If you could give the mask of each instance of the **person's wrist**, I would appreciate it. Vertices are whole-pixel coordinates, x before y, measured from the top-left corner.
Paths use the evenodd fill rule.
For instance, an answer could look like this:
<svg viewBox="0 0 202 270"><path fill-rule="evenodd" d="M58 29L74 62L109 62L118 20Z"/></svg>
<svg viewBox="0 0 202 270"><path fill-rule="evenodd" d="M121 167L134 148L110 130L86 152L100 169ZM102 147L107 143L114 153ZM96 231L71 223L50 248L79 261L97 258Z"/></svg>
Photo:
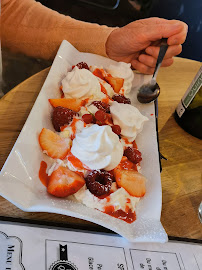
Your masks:
<svg viewBox="0 0 202 270"><path fill-rule="evenodd" d="M116 45L116 40L118 33L118 32L120 28L118 28L118 27L114 29L109 35L105 44L106 55L110 58L113 59L114 53L114 49Z"/></svg>

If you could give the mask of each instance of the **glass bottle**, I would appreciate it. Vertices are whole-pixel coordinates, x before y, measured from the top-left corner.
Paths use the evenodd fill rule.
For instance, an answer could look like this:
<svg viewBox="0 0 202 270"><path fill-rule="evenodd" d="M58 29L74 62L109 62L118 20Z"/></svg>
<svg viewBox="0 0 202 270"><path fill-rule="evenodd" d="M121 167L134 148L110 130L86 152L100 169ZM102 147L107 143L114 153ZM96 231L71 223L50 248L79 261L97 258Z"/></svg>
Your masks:
<svg viewBox="0 0 202 270"><path fill-rule="evenodd" d="M202 139L202 66L201 66L198 72L180 102L177 107L174 114L175 119L180 126L186 131L192 135L200 139Z"/></svg>

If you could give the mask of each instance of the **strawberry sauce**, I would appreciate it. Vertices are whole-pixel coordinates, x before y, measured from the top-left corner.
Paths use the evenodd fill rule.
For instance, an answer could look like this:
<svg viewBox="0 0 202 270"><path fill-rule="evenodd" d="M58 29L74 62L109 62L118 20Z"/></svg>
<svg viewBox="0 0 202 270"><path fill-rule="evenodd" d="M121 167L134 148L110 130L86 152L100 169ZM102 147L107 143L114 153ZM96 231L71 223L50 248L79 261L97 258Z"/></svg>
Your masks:
<svg viewBox="0 0 202 270"><path fill-rule="evenodd" d="M73 118L72 122L70 126L72 129L73 135L71 135L71 136L72 141L75 137L76 131L76 123L80 120L76 118Z"/></svg>
<svg viewBox="0 0 202 270"><path fill-rule="evenodd" d="M106 95L108 95L106 90L104 86L100 83L101 88L101 92L105 94Z"/></svg>
<svg viewBox="0 0 202 270"><path fill-rule="evenodd" d="M81 170L85 169L85 168L82 162L77 158L70 152L67 158L71 163L73 166L79 170Z"/></svg>
<svg viewBox="0 0 202 270"><path fill-rule="evenodd" d="M89 99L90 98L87 98L81 101L81 107L86 105L88 103Z"/></svg>
<svg viewBox="0 0 202 270"><path fill-rule="evenodd" d="M49 181L49 177L50 178L46 172L47 167L47 163L45 161L41 161L39 172L39 178L43 185L47 187Z"/></svg>
<svg viewBox="0 0 202 270"><path fill-rule="evenodd" d="M106 96L106 98L104 98L103 97L102 102L109 104L109 101L112 99L108 97L110 96Z"/></svg>
<svg viewBox="0 0 202 270"><path fill-rule="evenodd" d="M68 128L68 125L65 125L60 127L60 131L64 131L67 126Z"/></svg>
<svg viewBox="0 0 202 270"><path fill-rule="evenodd" d="M137 149L137 145L135 140L131 143L133 144L133 148Z"/></svg>
<svg viewBox="0 0 202 270"><path fill-rule="evenodd" d="M106 199L108 203L109 201L110 203L110 194L114 192L110 191L106 194L101 195L99 196L95 196L98 197L100 199Z"/></svg>
<svg viewBox="0 0 202 270"><path fill-rule="evenodd" d="M123 156L121 161L118 166L119 167L122 169L127 170L133 170L137 171L137 167L136 164L132 163L130 160L129 161L127 157Z"/></svg>
<svg viewBox="0 0 202 270"><path fill-rule="evenodd" d="M114 206L106 206L105 209L104 213L108 214L109 215L122 220L128 223L133 223L136 219L136 213L131 211L131 209L129 209L128 213L127 213L122 210L120 210L114 211Z"/></svg>
<svg viewBox="0 0 202 270"><path fill-rule="evenodd" d="M62 84L60 87L61 98L64 98L64 93L62 89L63 89Z"/></svg>
<svg viewBox="0 0 202 270"><path fill-rule="evenodd" d="M102 79L103 80L105 80L105 71L102 69L100 69L96 68L93 72L94 75Z"/></svg>
<svg viewBox="0 0 202 270"><path fill-rule="evenodd" d="M126 144L131 144L131 142L128 142L130 141L126 138L122 138Z"/></svg>

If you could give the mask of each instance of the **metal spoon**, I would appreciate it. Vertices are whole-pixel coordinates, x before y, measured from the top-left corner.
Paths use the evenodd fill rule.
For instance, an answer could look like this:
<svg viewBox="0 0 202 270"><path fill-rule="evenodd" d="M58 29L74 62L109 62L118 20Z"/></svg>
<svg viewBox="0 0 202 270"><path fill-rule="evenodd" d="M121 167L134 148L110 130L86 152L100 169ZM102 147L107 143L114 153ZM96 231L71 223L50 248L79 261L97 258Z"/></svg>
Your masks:
<svg viewBox="0 0 202 270"><path fill-rule="evenodd" d="M158 57L156 64L156 65L151 81L147 84L141 86L138 92L137 97L138 101L141 103L149 103L152 101L156 100L160 93L160 88L158 84L156 82L157 73L158 73L160 67L167 50L168 46L167 43L167 39L162 39L162 40Z"/></svg>
<svg viewBox="0 0 202 270"><path fill-rule="evenodd" d="M201 223L202 223L202 202L201 202L198 209L198 216Z"/></svg>

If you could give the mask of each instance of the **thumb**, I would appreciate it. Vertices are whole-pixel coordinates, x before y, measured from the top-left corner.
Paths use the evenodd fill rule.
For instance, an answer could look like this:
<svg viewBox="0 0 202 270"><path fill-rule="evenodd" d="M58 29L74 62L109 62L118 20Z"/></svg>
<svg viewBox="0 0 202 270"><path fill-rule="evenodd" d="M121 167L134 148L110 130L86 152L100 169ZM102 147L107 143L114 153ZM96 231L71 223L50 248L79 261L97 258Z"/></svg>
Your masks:
<svg viewBox="0 0 202 270"><path fill-rule="evenodd" d="M163 38L169 38L169 37L174 35L177 34L183 30L183 25L179 23L174 24L172 23L164 23L162 24L158 24L147 26L147 29L145 29L145 38L150 41L154 41L159 40Z"/></svg>

